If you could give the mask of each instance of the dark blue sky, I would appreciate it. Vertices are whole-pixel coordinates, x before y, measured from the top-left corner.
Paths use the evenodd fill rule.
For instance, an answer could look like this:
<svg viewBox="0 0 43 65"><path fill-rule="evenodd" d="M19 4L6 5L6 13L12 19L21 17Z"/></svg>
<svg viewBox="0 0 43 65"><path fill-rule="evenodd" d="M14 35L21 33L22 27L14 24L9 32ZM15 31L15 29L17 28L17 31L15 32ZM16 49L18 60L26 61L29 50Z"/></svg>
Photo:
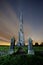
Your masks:
<svg viewBox="0 0 43 65"><path fill-rule="evenodd" d="M11 33L16 36L16 34L18 35L18 33L14 33L18 31L18 28L19 26L18 25L19 22L18 21L19 21L19 13L21 11L23 12L23 22L24 22L24 34L25 34L25 37L27 40L28 36L32 37L33 40L37 40L37 41L43 41L43 0L0 0L0 13L1 15L0 15L0 18L1 18L0 21L1 22L0 25L2 25L3 27L0 26L0 31L3 32L2 30L4 30L5 32L9 32L9 35ZM4 20L5 21L4 24L2 25L3 21ZM15 27L17 27L17 30L15 30ZM11 27L10 25L12 25L12 28ZM8 26L7 24L9 24ZM5 29L5 27L7 28ZM8 30L6 31L6 29ZM14 32L14 30L16 31ZM14 15L13 15L14 12ZM2 18L5 18L5 19ZM14 29L13 29L14 26ZM8 34L8 33L5 33ZM16 17L14 18L14 17ZM7 21L7 20L9 20ZM8 28L8 27L10 27ZM1 30L1 29L3 29ZM11 30L9 31L9 30ZM1 19L2 19L2 20ZM10 21L9 21L10 20ZM4 25L5 25L5 26ZM6 26L7 25L7 26ZM10 29L11 28L11 29ZM13 30L12 29L13 29ZM1 35L1 34L0 34ZM4 35L5 35L5 34Z"/></svg>
<svg viewBox="0 0 43 65"><path fill-rule="evenodd" d="M39 26L37 25L42 26L43 26L43 1L41 0L8 0L8 2L12 7L18 17L19 13L18 15L19 11L21 11L22 9L24 17L24 21L28 21L26 22L29 23L33 25L34 27L36 25L37 28Z"/></svg>

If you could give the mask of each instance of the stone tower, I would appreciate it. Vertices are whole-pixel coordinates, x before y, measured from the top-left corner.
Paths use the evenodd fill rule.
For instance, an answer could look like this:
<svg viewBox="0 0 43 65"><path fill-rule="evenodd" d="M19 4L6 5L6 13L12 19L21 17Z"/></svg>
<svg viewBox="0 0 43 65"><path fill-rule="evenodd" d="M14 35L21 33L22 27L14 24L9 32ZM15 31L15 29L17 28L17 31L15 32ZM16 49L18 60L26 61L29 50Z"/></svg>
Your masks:
<svg viewBox="0 0 43 65"><path fill-rule="evenodd" d="M24 46L24 37L23 26L23 15L21 11L19 18L19 33L18 40L18 44L16 45L20 46Z"/></svg>

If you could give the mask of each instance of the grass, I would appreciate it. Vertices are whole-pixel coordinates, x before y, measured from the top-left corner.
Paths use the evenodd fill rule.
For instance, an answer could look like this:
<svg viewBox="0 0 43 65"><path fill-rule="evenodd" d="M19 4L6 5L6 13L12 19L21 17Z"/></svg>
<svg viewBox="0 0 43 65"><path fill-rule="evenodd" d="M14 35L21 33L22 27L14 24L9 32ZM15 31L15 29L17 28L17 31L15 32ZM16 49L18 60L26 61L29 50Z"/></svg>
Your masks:
<svg viewBox="0 0 43 65"><path fill-rule="evenodd" d="M34 51L43 51L43 46L33 46ZM0 51L8 51L10 47L11 46L0 46ZM28 46L24 46L23 49L26 53L28 49ZM17 51L19 47L17 46L15 46L14 51L16 52Z"/></svg>
<svg viewBox="0 0 43 65"><path fill-rule="evenodd" d="M43 65L43 56L38 53L41 51L43 50L43 47L40 46L36 47L38 46L33 46L34 51L36 51L35 55L27 55L29 54L25 55L13 55L15 54L4 56L0 56L0 65ZM0 46L0 51L8 51L9 50L9 46ZM25 46L24 45L23 50L27 53L28 48L29 47ZM15 51L16 53L19 47L15 46L14 52ZM37 53L38 50L39 52Z"/></svg>
<svg viewBox="0 0 43 65"><path fill-rule="evenodd" d="M9 56L0 57L0 65L43 65L43 57L35 55L34 56L32 55L15 55L17 56L11 55L7 55Z"/></svg>
<svg viewBox="0 0 43 65"><path fill-rule="evenodd" d="M35 46L32 48L36 51L43 51L43 46Z"/></svg>
<svg viewBox="0 0 43 65"><path fill-rule="evenodd" d="M4 46L0 46L0 51L8 51L9 47L10 46L6 46L2 45Z"/></svg>

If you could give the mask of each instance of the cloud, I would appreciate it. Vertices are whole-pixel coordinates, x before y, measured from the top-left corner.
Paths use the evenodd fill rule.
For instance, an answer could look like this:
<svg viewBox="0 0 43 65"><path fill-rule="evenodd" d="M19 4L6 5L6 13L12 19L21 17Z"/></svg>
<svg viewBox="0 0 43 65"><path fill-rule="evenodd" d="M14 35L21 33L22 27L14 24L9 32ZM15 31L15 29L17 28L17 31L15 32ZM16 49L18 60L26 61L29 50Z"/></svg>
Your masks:
<svg viewBox="0 0 43 65"><path fill-rule="evenodd" d="M3 12L1 9L0 14L1 14L0 17L0 23L1 21L0 28L0 32L2 32L2 34L7 35L9 36L7 37L11 36L9 37L15 36L17 39L18 27L18 21L19 21L16 15L15 10L14 12L10 5L6 4L7 5L3 5L3 10L4 8ZM0 33L0 35L1 35L1 34Z"/></svg>
<svg viewBox="0 0 43 65"><path fill-rule="evenodd" d="M11 41L3 37L0 37L0 41L10 42Z"/></svg>

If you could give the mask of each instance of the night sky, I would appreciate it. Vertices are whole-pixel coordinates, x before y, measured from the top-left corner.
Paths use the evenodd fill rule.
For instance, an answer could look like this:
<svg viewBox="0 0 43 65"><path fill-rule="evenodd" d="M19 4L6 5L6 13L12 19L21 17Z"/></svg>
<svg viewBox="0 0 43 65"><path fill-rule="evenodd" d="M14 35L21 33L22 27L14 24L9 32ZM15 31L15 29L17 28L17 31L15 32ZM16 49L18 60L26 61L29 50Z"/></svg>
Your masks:
<svg viewBox="0 0 43 65"><path fill-rule="evenodd" d="M19 12L22 11L23 13L23 22L24 36L26 41L28 41L28 37L30 37L35 41L41 43L43 40L43 0L0 0L0 41L4 40L5 41L9 41L12 36L13 36L17 39L15 40L18 40L18 36L19 24ZM0 44L1 44L1 43L0 42Z"/></svg>

